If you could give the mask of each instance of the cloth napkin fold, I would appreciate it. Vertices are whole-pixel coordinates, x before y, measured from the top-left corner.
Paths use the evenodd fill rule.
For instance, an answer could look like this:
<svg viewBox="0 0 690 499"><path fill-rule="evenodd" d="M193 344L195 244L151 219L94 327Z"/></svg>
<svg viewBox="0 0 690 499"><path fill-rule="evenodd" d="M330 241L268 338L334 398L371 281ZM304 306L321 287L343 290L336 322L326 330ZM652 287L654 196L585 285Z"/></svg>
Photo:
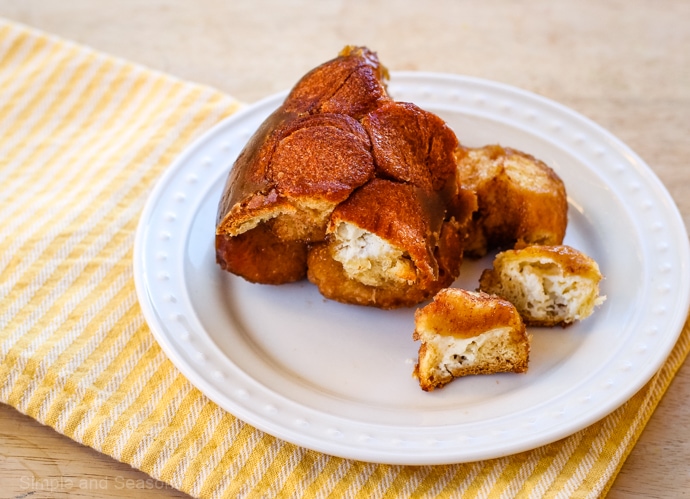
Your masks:
<svg viewBox="0 0 690 499"><path fill-rule="evenodd" d="M259 431L219 408L191 385L162 353L146 324L138 306L132 274L132 248L138 217L157 177L193 139L241 106L236 100L213 89L182 81L0 18L0 332L0 400L81 443L109 455L196 497L438 497L463 495L489 497L598 497L605 494L673 377L690 350L690 322L686 324L677 345L659 372L630 401L601 421L561 441L502 459L443 466L394 466L351 461L300 448Z"/></svg>

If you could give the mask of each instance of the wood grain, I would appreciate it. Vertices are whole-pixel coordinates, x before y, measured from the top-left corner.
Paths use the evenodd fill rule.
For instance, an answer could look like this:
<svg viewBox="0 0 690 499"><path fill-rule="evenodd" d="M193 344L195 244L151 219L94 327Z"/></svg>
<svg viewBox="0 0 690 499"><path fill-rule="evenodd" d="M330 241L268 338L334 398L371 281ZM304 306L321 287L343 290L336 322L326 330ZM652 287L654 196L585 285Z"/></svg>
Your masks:
<svg viewBox="0 0 690 499"><path fill-rule="evenodd" d="M114 498L130 496L145 498L185 498L189 496L129 466L73 441L4 404L0 404L0 498L57 498L61 497L80 498Z"/></svg>
<svg viewBox="0 0 690 499"><path fill-rule="evenodd" d="M633 148L664 182L679 207L686 226L690 226L690 4L685 0L550 1L546 0L466 2L439 0L432 2L377 0L368 2L259 0L251 2L160 0L21 0L0 0L0 15L95 48L187 79L211 85L248 103L289 86L309 68L329 58L347 43L365 44L377 50L389 68L448 72L472 75L508 83L559 101L598 122ZM187 497L138 471L76 443L6 406L0 406L0 497ZM690 366L685 362L617 478L608 497L625 499L690 497Z"/></svg>

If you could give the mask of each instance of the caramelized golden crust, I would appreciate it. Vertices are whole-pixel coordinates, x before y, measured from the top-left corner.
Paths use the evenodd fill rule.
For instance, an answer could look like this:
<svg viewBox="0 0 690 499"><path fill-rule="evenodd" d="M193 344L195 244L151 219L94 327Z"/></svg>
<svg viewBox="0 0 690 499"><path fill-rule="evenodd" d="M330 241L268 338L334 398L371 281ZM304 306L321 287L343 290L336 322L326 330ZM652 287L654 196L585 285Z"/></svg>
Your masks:
<svg viewBox="0 0 690 499"><path fill-rule="evenodd" d="M552 246L540 245L535 245L516 250L507 250L496 256L499 262L512 259L523 262L539 262L543 261L557 265L561 273L565 276L577 276L597 281L601 280L602 278L598 265L593 259L581 251L574 248L568 245L556 245Z"/></svg>
<svg viewBox="0 0 690 499"><path fill-rule="evenodd" d="M466 245L466 255L471 256L483 256L491 248L522 247L534 244L557 245L562 243L567 225L567 197L563 182L553 170L541 161L525 153L495 145L474 149L465 149L457 153L458 179L460 190L459 197L465 199L465 206L470 206L472 197L476 198L476 210L468 229L469 235Z"/></svg>
<svg viewBox="0 0 690 499"><path fill-rule="evenodd" d="M341 52L338 57L321 65L307 73L293 88L287 98L284 107L287 112L303 113L334 113L345 114L358 119L377 107L383 102L389 100L386 89L388 72L380 63L376 54L364 47L347 46Z"/></svg>
<svg viewBox="0 0 690 499"><path fill-rule="evenodd" d="M321 200L336 204L346 199L354 189L360 186L373 177L374 165L367 136L359 123L346 115L317 115L301 120L305 125L286 136L278 143L269 166L268 177L282 197L290 199L306 197L312 200ZM330 123L321 123L326 117L337 126Z"/></svg>
<svg viewBox="0 0 690 499"><path fill-rule="evenodd" d="M514 306L509 302L496 296L451 288L447 288L438 292L431 303L416 311L414 339L421 342L414 372L423 390L430 391L443 386L459 376L505 372L523 373L527 371L530 346L525 326Z"/></svg>
<svg viewBox="0 0 690 499"><path fill-rule="evenodd" d="M261 225L237 236L216 235L216 261L223 269L238 275L251 282L269 284L281 284L298 281L306 276L307 245L301 241L291 242L280 241L266 225ZM274 265L266 266L265 261L273 261Z"/></svg>
<svg viewBox="0 0 690 499"><path fill-rule="evenodd" d="M434 253L438 266L438 274L437 283L438 289L450 286L459 277L463 258L463 253L464 235L458 222L452 219L444 221L441 227L440 236L436 247Z"/></svg>
<svg viewBox="0 0 690 499"><path fill-rule="evenodd" d="M462 339L474 337L498 326L506 326L520 329L521 321L516 309L509 301L502 299L495 299L485 293L473 293L462 290L446 291L435 297L434 301L423 308L416 311L415 320L418 328L432 334L446 336L451 336Z"/></svg>
<svg viewBox="0 0 690 499"><path fill-rule="evenodd" d="M454 133L438 116L423 110L411 103L390 101L382 105L367 115L362 122L371 137L378 176L412 184L422 188L437 191L443 188L449 178L454 177L456 167L455 163L454 152L458 145L458 141Z"/></svg>
<svg viewBox="0 0 690 499"><path fill-rule="evenodd" d="M281 108L274 112L261 124L240 153L228 175L219 204L217 214L217 234L227 233L233 235L243 231L239 228L250 219L257 206L250 207L250 214L246 214L247 205L253 201L255 205L271 205L277 198L277 192L270 193L271 185L266 175L267 167L280 137L275 131L285 127L287 123L295 119L295 115L286 113ZM259 195L264 198L273 197L271 201L258 202L253 198Z"/></svg>
<svg viewBox="0 0 690 499"><path fill-rule="evenodd" d="M259 223L282 214L290 214L296 211L300 204L318 205L322 209L331 209L374 175L374 166L367 134L357 121L345 115L320 115L297 118L285 113L275 112L256 133L236 162L229 177L219 206L217 234L238 235Z"/></svg>

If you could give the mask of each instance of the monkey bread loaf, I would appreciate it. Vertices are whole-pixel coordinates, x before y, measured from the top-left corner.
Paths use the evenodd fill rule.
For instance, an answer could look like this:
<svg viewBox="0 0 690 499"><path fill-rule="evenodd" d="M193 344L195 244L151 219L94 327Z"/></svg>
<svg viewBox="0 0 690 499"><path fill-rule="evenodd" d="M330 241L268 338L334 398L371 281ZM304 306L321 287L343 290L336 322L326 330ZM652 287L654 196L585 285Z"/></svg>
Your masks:
<svg viewBox="0 0 690 499"><path fill-rule="evenodd" d="M413 305L426 299L459 276L463 242L458 222L447 206L457 191L455 153L459 143L453 131L437 116L410 103L394 101L387 93L387 70L380 63L376 54L364 47L347 47L335 58L310 71L297 82L282 105L261 124L238 157L228 177L219 203L216 230L216 260L222 268L255 283L281 284L309 277L326 297L345 302L388 308Z"/></svg>

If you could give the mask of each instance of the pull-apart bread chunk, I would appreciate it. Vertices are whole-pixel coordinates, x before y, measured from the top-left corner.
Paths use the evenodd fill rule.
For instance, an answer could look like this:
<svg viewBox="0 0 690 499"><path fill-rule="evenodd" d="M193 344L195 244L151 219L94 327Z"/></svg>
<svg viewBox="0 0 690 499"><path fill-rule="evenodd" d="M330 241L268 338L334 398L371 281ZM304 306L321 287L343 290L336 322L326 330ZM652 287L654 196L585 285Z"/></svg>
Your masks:
<svg viewBox="0 0 690 499"><path fill-rule="evenodd" d="M346 302L389 308L417 304L454 280L459 274L462 246L458 223L447 208L457 189L455 155L459 140L441 118L410 103L394 102L386 93L387 72L374 53L363 47L346 47L337 57L306 74L291 91L283 105L264 122L240 154L228 178L219 206L216 233L216 256L221 267L255 283L280 284L309 277L326 297Z"/></svg>
<svg viewBox="0 0 690 499"><path fill-rule="evenodd" d="M509 302L497 296L453 288L447 288L438 292L431 303L416 311L414 339L421 342L414 374L418 379L422 389L428 392L441 387L458 377L469 375L508 372L522 373L527 371L530 346L525 326L515 307Z"/></svg>
<svg viewBox="0 0 690 499"><path fill-rule="evenodd" d="M497 255L493 263L493 268L485 270L480 277L480 290L500 296L513 303L527 325L544 326L566 325L590 316L596 307L604 302L605 296L600 296L599 285L602 278L598 265L593 259L581 252L565 245L556 246L532 246L518 250L508 250Z"/></svg>
<svg viewBox="0 0 690 499"><path fill-rule="evenodd" d="M372 145L378 176L384 178L412 184L425 189L436 191L455 188L456 167L455 160L455 151L458 145L457 137L441 118L410 103L390 101L383 104L363 118L362 122L372 141ZM445 196L451 195L450 190Z"/></svg>
<svg viewBox="0 0 690 499"><path fill-rule="evenodd" d="M354 193L349 199L338 206L332 214L325 242L314 246L310 251L308 259L308 277L327 298L344 302L388 308L411 306L427 299L440 289L450 285L458 275L461 261L461 241L456 225L444 220L445 208L439 197L432 192L412 185L380 179L374 179Z"/></svg>
<svg viewBox="0 0 690 499"><path fill-rule="evenodd" d="M473 206L472 219L468 228L468 238L465 244L465 255L475 257L484 256L489 250L497 248L519 248L534 244L557 245L562 243L567 225L567 199L565 187L562 181L552 169L541 161L523 152L495 145L491 145L480 148L459 148L456 152L457 158L459 197L468 206Z"/></svg>

